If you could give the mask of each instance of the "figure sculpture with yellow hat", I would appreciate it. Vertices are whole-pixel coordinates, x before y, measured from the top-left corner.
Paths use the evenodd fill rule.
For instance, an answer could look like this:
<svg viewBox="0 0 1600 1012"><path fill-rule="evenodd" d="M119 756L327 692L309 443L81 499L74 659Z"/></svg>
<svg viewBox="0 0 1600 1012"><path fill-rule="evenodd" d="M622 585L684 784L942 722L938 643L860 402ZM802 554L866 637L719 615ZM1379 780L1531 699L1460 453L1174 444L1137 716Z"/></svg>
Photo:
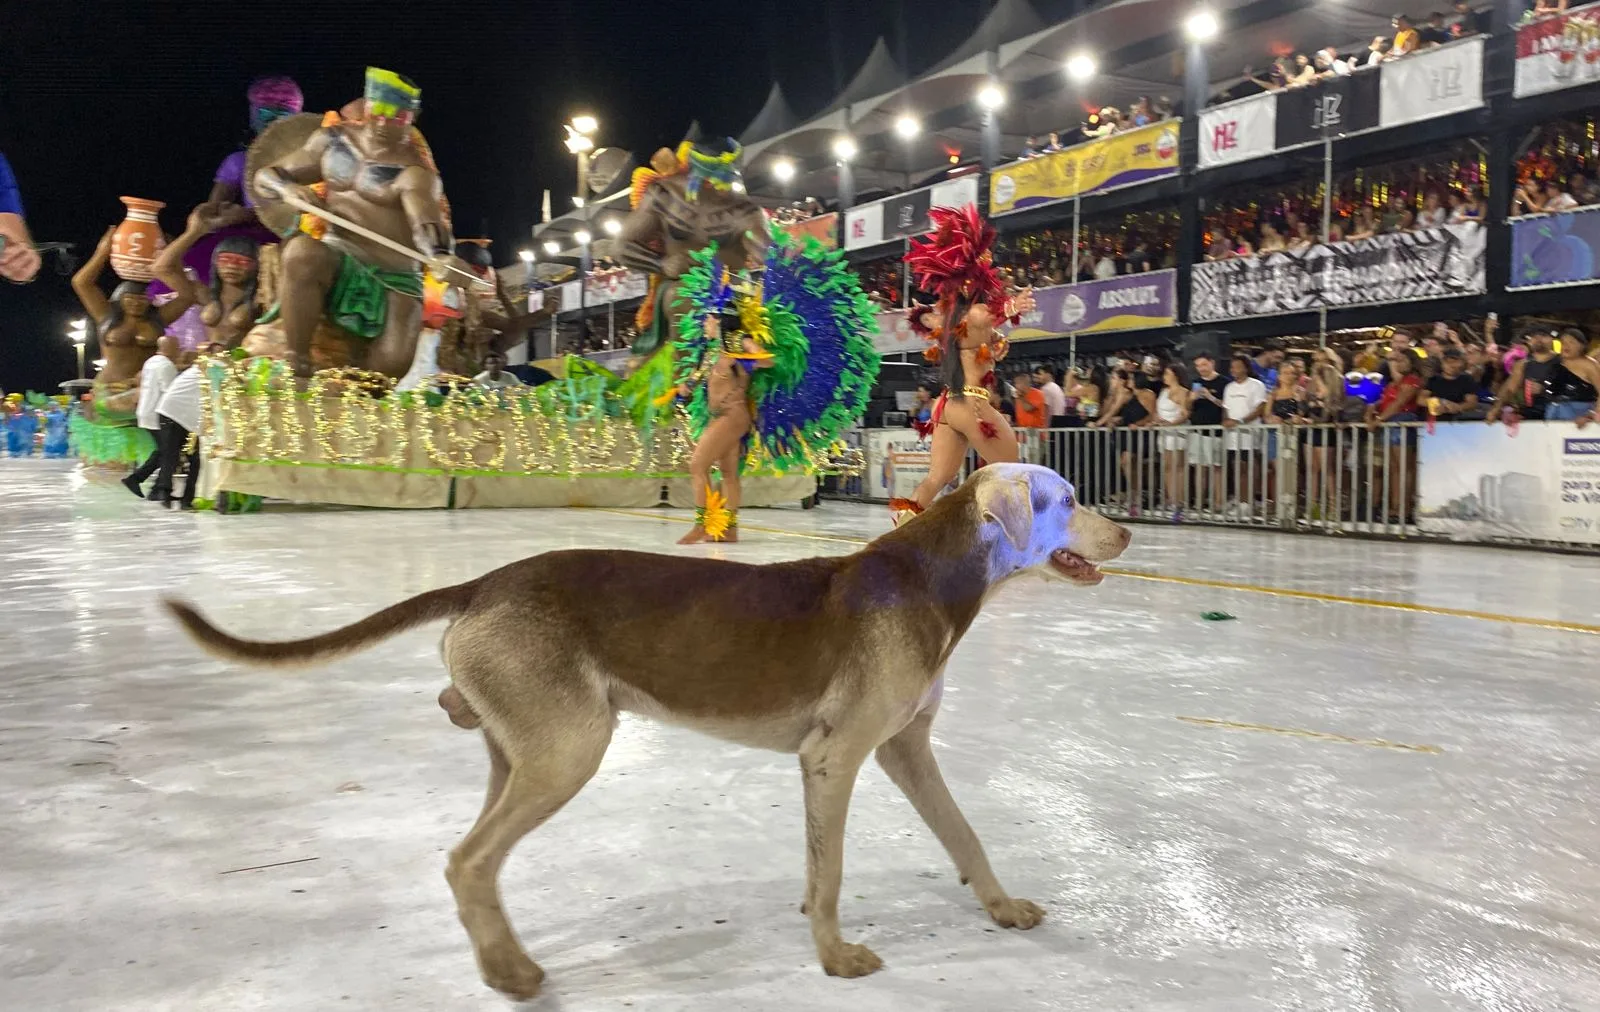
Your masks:
<svg viewBox="0 0 1600 1012"><path fill-rule="evenodd" d="M368 67L362 120L340 121L316 130L296 151L256 171L252 184L263 201L279 200L297 207L325 208L328 215L321 237L295 230L282 243L279 303L263 320L268 323L280 314L285 338L298 377L312 374L312 336L323 317L366 344L355 363L396 378L405 374L413 361L422 313L423 277L418 255L431 262L450 253L453 244L441 204L441 179L415 143L412 126L420 108L420 89L407 78L388 70ZM325 197L313 192L313 184L324 184ZM396 252L395 245L413 250L418 256ZM362 232L372 232L390 241L378 242Z"/></svg>
<svg viewBox="0 0 1600 1012"><path fill-rule="evenodd" d="M675 153L664 149L651 158L651 167L635 170L630 212L619 234L619 263L651 275L651 289L638 318L640 335L633 345L634 354L647 357L672 342L683 309L675 304L679 280L693 265L690 254L715 243L721 260L737 269L760 263L769 241L765 211L741 191L739 161L742 151L736 142L728 140L715 147L685 140Z"/></svg>

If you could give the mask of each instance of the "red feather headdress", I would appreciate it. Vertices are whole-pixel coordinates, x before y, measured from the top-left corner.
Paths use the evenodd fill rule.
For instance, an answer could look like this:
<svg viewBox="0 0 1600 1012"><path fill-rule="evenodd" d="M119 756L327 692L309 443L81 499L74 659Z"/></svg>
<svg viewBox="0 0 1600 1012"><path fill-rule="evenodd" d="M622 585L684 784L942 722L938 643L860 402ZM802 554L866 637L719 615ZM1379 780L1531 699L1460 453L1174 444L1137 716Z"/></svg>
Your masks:
<svg viewBox="0 0 1600 1012"><path fill-rule="evenodd" d="M927 240L913 240L905 257L920 288L935 293L942 303L961 297L972 303L987 303L994 314L1000 316L1006 296L1006 283L992 263L992 249L996 236L995 230L985 222L973 204L961 208L939 207L931 209L929 216L935 230Z"/></svg>

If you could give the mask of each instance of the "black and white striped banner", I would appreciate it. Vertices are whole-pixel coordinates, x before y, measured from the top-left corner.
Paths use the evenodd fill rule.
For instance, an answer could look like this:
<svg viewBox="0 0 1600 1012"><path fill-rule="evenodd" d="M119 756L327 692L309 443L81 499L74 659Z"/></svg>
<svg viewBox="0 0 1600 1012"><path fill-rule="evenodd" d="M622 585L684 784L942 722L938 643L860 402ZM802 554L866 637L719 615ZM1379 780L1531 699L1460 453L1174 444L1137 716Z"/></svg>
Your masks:
<svg viewBox="0 0 1600 1012"><path fill-rule="evenodd" d="M1190 322L1198 323L1393 302L1405 302L1483 293L1485 289L1485 230L1475 222L1410 232L1382 235L1359 241L1317 245L1301 251L1265 254L1196 264L1192 269Z"/></svg>

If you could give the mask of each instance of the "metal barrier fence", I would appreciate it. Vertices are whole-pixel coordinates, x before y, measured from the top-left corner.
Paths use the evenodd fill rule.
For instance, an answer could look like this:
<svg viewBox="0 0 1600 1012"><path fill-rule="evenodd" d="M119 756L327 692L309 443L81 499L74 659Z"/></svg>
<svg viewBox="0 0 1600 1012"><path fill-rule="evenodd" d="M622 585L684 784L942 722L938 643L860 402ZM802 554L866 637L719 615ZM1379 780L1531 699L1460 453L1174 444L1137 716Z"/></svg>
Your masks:
<svg viewBox="0 0 1600 1012"><path fill-rule="evenodd" d="M1023 430L1019 442L1023 461L1049 466L1075 483L1080 500L1111 516L1295 529L1311 529L1383 535L1403 535L1416 532L1418 422L1402 422L1375 426L1340 424L1250 424L1227 427L1156 427Z"/></svg>
<svg viewBox="0 0 1600 1012"><path fill-rule="evenodd" d="M1173 427L1017 429L1022 461L1048 466L1075 483L1080 501L1113 517L1396 536L1417 534L1417 447L1421 423L1405 422L1370 427L1348 424L1253 424L1230 427ZM836 482L824 492L839 498L883 499L883 493L870 491L871 482ZM969 454L961 479L978 466L976 454Z"/></svg>

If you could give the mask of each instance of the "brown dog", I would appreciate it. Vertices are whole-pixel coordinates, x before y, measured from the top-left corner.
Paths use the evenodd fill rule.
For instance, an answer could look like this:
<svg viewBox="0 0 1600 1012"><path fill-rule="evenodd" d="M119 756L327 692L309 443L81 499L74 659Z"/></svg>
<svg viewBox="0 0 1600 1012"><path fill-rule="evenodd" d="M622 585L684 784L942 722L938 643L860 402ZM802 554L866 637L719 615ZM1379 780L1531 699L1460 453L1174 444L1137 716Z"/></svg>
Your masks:
<svg viewBox="0 0 1600 1012"><path fill-rule="evenodd" d="M1044 916L1038 905L1006 894L942 779L928 740L947 659L989 595L1010 577L1032 570L1089 586L1102 579L1094 564L1117 557L1129 542L1129 531L1074 503L1072 485L1042 466L990 465L925 513L852 555L764 565L608 550L556 551L520 561L465 584L421 594L335 632L297 641L270 643L241 640L219 631L186 604L167 602L172 613L204 647L224 658L266 664L312 663L354 651L422 622L450 617L442 651L452 682L439 699L457 725L483 728L492 764L483 813L450 857L446 874L487 984L515 998L537 994L544 972L524 953L501 907L497 880L502 861L518 840L556 813L596 773L621 709L651 715L751 746L799 754L806 812L807 878L805 905L821 964L828 974L852 977L873 973L882 963L867 947L842 941L837 920L846 812L859 767L872 754L935 833L996 924L1029 929Z"/></svg>

